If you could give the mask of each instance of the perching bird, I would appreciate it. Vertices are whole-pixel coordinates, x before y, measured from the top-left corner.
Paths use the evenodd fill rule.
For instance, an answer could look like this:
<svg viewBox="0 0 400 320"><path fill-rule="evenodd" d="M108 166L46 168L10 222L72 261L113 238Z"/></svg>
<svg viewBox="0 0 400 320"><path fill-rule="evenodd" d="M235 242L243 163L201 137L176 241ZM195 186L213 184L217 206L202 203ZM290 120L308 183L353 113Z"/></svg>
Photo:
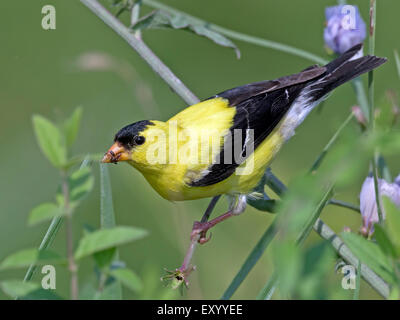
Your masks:
<svg viewBox="0 0 400 320"><path fill-rule="evenodd" d="M126 161L141 172L154 189L164 198L173 201L187 200L217 196L223 194L230 196L232 200L230 210L224 215L209 222L197 225L197 233L203 233L216 223L228 217L244 211L247 197L252 196L252 191L261 179L267 167L281 147L294 133L296 128L315 107L335 88L383 64L387 59L374 56L360 56L362 44L355 46L336 59L324 66L314 65L298 73L273 80L263 81L249 84L225 91L201 102L185 109L166 122L151 120L140 121L124 127L115 135L114 144L105 155L102 161L108 163Z"/></svg>

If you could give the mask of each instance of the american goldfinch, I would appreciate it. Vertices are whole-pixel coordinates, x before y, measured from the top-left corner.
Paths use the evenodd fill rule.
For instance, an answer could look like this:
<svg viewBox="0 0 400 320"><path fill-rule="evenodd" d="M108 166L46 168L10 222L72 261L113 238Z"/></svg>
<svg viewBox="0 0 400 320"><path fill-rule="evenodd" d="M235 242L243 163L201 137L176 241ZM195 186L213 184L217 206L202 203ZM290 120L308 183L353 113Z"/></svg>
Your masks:
<svg viewBox="0 0 400 320"><path fill-rule="evenodd" d="M210 197L224 194L232 198L230 209L219 221L244 211L247 197L252 196L252 191L261 179L267 167L285 142L293 135L297 126L302 123L311 110L324 100L333 89L383 64L387 59L374 56L361 56L362 44L355 46L325 66L314 65L298 73L276 79L252 83L225 91L185 109L167 121L146 120L133 123L119 130L115 136L114 143L105 155L102 161L106 163L127 162L142 173L151 186L164 198L172 201L189 200ZM203 232L213 225L211 220L204 225L197 225L198 232Z"/></svg>

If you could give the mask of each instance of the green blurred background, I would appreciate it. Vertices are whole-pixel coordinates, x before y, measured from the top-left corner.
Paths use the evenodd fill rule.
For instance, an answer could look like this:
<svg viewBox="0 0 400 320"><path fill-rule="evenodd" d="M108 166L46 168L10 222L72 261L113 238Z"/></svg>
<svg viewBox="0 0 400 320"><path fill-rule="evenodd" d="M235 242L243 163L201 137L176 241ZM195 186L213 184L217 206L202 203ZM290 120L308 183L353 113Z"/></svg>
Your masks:
<svg viewBox="0 0 400 320"><path fill-rule="evenodd" d="M106 152L118 128L144 118L165 120L184 108L185 104L120 37L77 0L23 0L0 2L0 37L1 45L0 100L2 115L0 119L0 140L2 148L0 190L0 259L20 249L38 246L48 224L27 227L27 216L34 206L52 199L59 182L59 176L40 152L33 133L31 120L33 114L41 114L55 121L61 121L79 105L84 107L83 123L74 151L81 154ZM141 296L124 291L125 298L181 298L179 293L165 289L159 280L164 268L173 269L179 266L188 244L192 221L200 219L209 199L179 203L168 202L153 191L140 174L125 164L110 167L117 224L146 228L151 234L144 239L121 248L121 258L144 279L145 289ZM199 98L206 98L225 89L251 82L274 78L299 71L314 63L284 53L236 41L243 56L239 61L232 50L218 46L208 40L183 31L163 30L144 31L144 39L153 50ZM192 1L172 0L167 4L211 22L245 33L295 46L328 58L323 45L324 9L337 1L251 0ZM194 259L198 270L191 275L191 288L183 298L214 299L220 297L259 238L269 225L274 216L249 208L244 214L215 228L212 241L199 248ZM271 166L273 170L286 184L300 172L308 168L356 102L351 86L346 85L335 91L320 111L314 111L285 146ZM390 61L375 73L377 102L387 89L400 89L393 59L393 49L400 49L399 30L400 1L395 0L378 1L377 17L376 54L388 57ZM268 250L233 297L252 300L272 272L272 262ZM97 182L91 195L78 210L74 218L75 241L79 238L85 224L99 227L99 199L98 166L94 166ZM338 233L346 225L357 231L361 222L359 215L350 211L330 206L324 210L322 217ZM113 66L106 71L84 71L84 54L94 53ZM41 29L41 7L50 3L56 7L56 30ZM357 204L362 181L361 177L351 188L337 190L337 198ZM57 267L57 292L68 297L68 273L65 268ZM92 279L94 263L88 257L80 266L79 275L81 283ZM57 251L65 254L65 235L62 229L52 247ZM368 19L368 0L351 1L358 6L364 19ZM0 279L22 278L25 270L0 273ZM360 299L379 297L363 282ZM400 162L394 158L388 161L393 174L400 172ZM224 212L228 204L223 199L213 214ZM332 266L332 276L339 291L341 275L335 275ZM320 238L312 234L306 245ZM142 13L151 12L145 6ZM128 14L121 18L128 22Z"/></svg>

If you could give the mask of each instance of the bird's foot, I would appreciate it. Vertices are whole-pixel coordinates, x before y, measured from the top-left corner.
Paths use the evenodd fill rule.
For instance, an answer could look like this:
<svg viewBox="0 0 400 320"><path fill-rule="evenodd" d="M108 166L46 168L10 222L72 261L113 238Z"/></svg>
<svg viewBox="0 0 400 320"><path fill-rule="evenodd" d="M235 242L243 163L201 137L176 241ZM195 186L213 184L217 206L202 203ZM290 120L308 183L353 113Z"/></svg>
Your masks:
<svg viewBox="0 0 400 320"><path fill-rule="evenodd" d="M204 222L200 222L198 221L194 222L193 228L191 234L191 238L192 242L197 240L198 243L203 244L209 241L211 237L211 236L207 237L206 234L209 229L213 227L217 224L225 220L230 217L237 215L231 211L229 211L225 213L214 219L210 221Z"/></svg>
<svg viewBox="0 0 400 320"><path fill-rule="evenodd" d="M209 237L208 238L206 234L208 230L213 226L208 223L209 222L203 222L195 221L193 225L193 228L190 237L192 241L196 241L200 244L203 244L207 242L211 239L211 233Z"/></svg>

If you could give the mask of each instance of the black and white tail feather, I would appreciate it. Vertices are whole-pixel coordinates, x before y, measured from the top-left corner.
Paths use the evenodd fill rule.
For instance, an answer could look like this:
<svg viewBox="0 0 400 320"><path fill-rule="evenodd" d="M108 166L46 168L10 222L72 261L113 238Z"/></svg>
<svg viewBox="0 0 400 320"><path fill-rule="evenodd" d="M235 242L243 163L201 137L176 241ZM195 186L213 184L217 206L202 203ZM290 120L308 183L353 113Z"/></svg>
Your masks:
<svg viewBox="0 0 400 320"><path fill-rule="evenodd" d="M235 129L241 129L242 136L240 149L241 153L240 162L236 162L237 157L233 154L225 154L226 150L236 150L236 148L225 148L231 139L225 141L218 155L219 160L212 164L197 178L191 181L189 185L196 187L208 186L219 182L234 174L236 169L250 154L246 153L249 129L253 131L254 138L251 142L254 150L261 144L278 125L283 138L287 140L294 134L295 130L303 121L312 109L327 97L332 90L345 83L359 76L376 68L387 61L386 59L374 56L362 56L362 43L350 49L339 57L326 65L321 67L317 65L312 66L299 73L272 80L263 81L249 84L225 91L209 99L221 97L227 99L230 106L234 107L236 111L230 131L232 136ZM225 161L225 157L236 160Z"/></svg>
<svg viewBox="0 0 400 320"><path fill-rule="evenodd" d="M336 59L324 66L326 70L322 76L309 82L301 91L287 114L285 127L282 128L285 139L289 139L294 133L294 129L305 119L309 112L329 96L332 91L339 86L359 76L376 68L387 61L387 59L374 56L362 56L362 43L355 46ZM303 71L321 68L317 66L313 66Z"/></svg>

